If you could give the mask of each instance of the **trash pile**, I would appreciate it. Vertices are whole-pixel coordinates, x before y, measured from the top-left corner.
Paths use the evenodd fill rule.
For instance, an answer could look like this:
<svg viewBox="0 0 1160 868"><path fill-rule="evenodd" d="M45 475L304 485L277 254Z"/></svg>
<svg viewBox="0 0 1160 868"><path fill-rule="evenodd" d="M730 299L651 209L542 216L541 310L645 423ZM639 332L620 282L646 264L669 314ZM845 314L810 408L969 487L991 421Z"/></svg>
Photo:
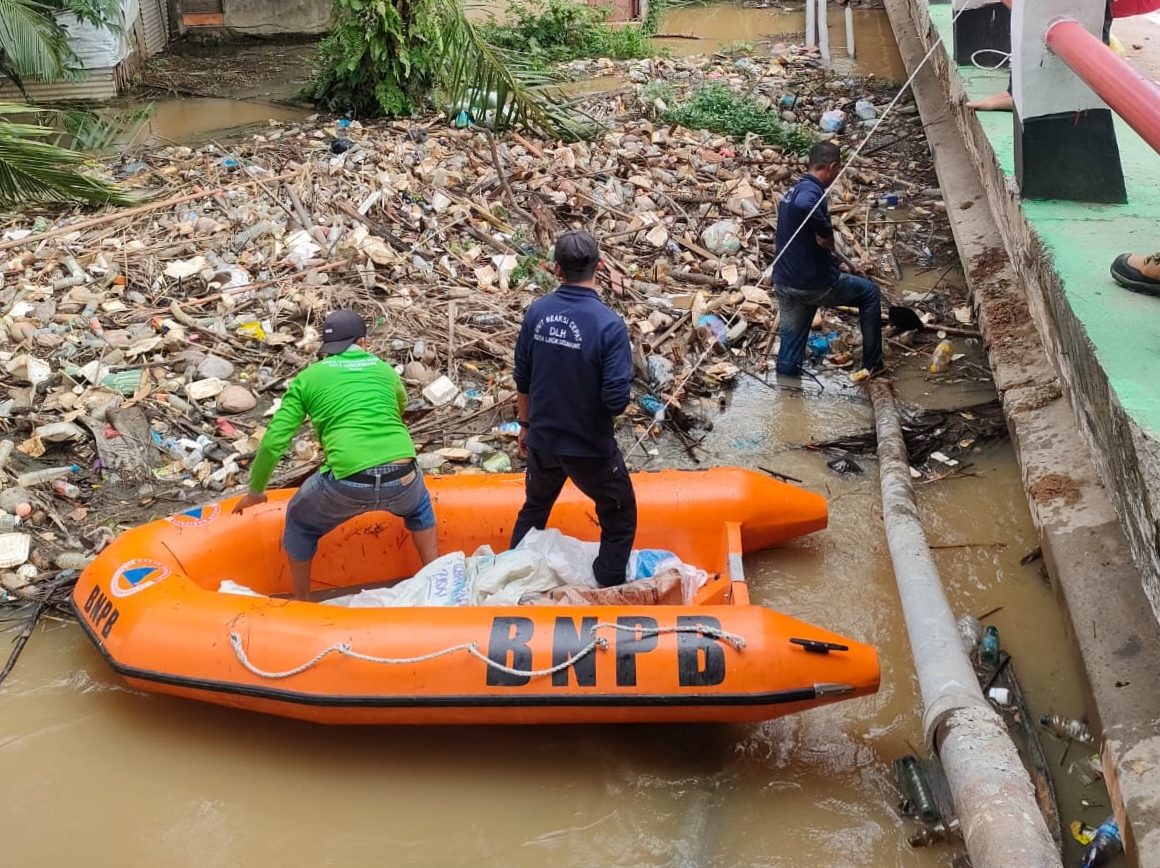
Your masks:
<svg viewBox="0 0 1160 868"><path fill-rule="evenodd" d="M917 112L909 97L885 122L871 117L890 95L858 78L835 79L808 54L787 50L779 56L580 63L576 69L611 68L633 82L614 92L584 95L580 104L608 130L594 141L566 144L457 126L445 117L369 124L320 118L270 127L238 144L155 148L122 154L104 169L149 197L140 207L102 214L24 214L0 223L0 575L5 592L20 595L30 582L82 566L113 537L113 528L227 493L245 482L248 464L288 380L317 357L319 321L334 307L352 307L369 319L371 348L396 365L412 396L407 418L426 471L499 473L513 470L515 401L510 372L515 337L526 305L556 284L547 269L553 238L566 227L588 227L601 241L608 270L600 277L606 299L629 322L637 377L634 434L670 430L691 449L690 431L705 426L723 391L744 370L763 371L774 348L777 312L763 273L772 261L776 201L803 169L799 158L761 144L663 124L644 94L653 80L685 91L711 81L749 95L812 132L851 146L872 130L874 138L832 198L834 217L847 254L890 290L903 262L936 265L954 255L937 189L925 186L933 175ZM285 486L305 477L322 460L317 442L304 432L273 482ZM833 315L826 325L857 341L855 317Z"/></svg>

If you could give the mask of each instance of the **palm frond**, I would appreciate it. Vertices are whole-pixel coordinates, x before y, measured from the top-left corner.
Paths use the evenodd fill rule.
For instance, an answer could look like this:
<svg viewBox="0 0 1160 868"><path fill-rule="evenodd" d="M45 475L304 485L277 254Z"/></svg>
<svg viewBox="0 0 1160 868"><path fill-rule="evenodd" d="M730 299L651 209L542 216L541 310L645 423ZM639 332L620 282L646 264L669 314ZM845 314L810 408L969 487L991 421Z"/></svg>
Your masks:
<svg viewBox="0 0 1160 868"><path fill-rule="evenodd" d="M72 67L76 59L68 44L65 31L55 22L51 8L35 0L0 0L0 62L6 75L19 84L21 78L37 78L47 81L64 80L76 77L79 73Z"/></svg>
<svg viewBox="0 0 1160 868"><path fill-rule="evenodd" d="M467 15L462 2L449 2L440 10L444 18L440 82L451 106L477 107L477 122L497 130L518 126L530 128L551 138L573 140L592 137L599 125L579 111L564 104L558 76L548 71L533 68L514 53L502 51L486 42Z"/></svg>
<svg viewBox="0 0 1160 868"><path fill-rule="evenodd" d="M140 203L140 198L117 184L84 174L80 169L86 161L85 155L45 141L60 131L36 124L19 123L0 119L0 206L5 208L32 202L53 202L68 201L94 204L131 205ZM27 114L36 110L31 107L0 103L0 116Z"/></svg>

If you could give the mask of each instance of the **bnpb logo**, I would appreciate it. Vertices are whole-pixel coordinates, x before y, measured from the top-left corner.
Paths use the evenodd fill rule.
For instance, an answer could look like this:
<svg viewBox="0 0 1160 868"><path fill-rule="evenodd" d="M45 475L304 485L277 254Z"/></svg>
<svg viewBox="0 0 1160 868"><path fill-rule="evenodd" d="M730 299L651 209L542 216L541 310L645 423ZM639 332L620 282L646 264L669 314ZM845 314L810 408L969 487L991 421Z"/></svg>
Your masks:
<svg viewBox="0 0 1160 868"><path fill-rule="evenodd" d="M203 506L199 506L175 515L169 516L165 519L176 526L189 528L198 527L209 523L218 517L220 513L220 507L217 503Z"/></svg>
<svg viewBox="0 0 1160 868"><path fill-rule="evenodd" d="M120 566L113 576L110 583L110 592L117 597L127 597L154 585L168 577L171 573L170 568L159 562L148 559L134 559Z"/></svg>

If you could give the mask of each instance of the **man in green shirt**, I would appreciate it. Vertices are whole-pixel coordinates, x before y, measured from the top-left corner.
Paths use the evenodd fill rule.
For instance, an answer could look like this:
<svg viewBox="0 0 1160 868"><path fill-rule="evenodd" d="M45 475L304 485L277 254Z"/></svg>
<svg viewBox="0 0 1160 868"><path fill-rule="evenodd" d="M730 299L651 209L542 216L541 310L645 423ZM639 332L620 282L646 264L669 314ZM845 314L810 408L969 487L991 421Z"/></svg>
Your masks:
<svg viewBox="0 0 1160 868"><path fill-rule="evenodd" d="M415 461L416 450L400 415L408 402L404 386L393 368L366 350L366 324L351 310L331 312L323 324L322 360L304 369L290 385L263 438L253 462L248 492L234 507L235 514L267 501L265 489L276 464L308 415L322 443L326 462L295 494L287 507L283 543L290 565L295 599L309 600L312 561L321 537L351 518L369 511L386 511L403 518L424 565L438 557L435 516L421 472Z"/></svg>

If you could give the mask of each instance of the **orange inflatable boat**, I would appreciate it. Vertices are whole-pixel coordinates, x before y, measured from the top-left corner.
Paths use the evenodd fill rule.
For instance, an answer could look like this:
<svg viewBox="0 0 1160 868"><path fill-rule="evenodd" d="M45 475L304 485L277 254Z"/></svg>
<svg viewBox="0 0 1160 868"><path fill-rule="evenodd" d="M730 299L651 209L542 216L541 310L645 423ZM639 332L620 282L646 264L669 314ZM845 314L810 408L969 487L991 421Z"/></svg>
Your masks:
<svg viewBox="0 0 1160 868"><path fill-rule="evenodd" d="M80 622L110 665L136 688L264 712L336 724L410 724L747 721L771 718L877 691L880 670L875 649L749 602L741 555L826 527L825 499L750 471L721 468L702 471L666 471L633 475L639 510L637 548L664 548L711 575L691 605L352 608L217 592L225 578L267 595L288 594L291 576L279 541L290 491L273 492L268 503L233 516L233 500L201 507L122 533L82 574L72 597ZM472 551L485 544L504 551L524 493L520 475L429 476L442 551ZM375 512L350 522L324 538L314 565L314 590L355 587L414 575L421 565L400 519ZM591 502L567 485L553 513L551 525L580 540L599 539Z"/></svg>

